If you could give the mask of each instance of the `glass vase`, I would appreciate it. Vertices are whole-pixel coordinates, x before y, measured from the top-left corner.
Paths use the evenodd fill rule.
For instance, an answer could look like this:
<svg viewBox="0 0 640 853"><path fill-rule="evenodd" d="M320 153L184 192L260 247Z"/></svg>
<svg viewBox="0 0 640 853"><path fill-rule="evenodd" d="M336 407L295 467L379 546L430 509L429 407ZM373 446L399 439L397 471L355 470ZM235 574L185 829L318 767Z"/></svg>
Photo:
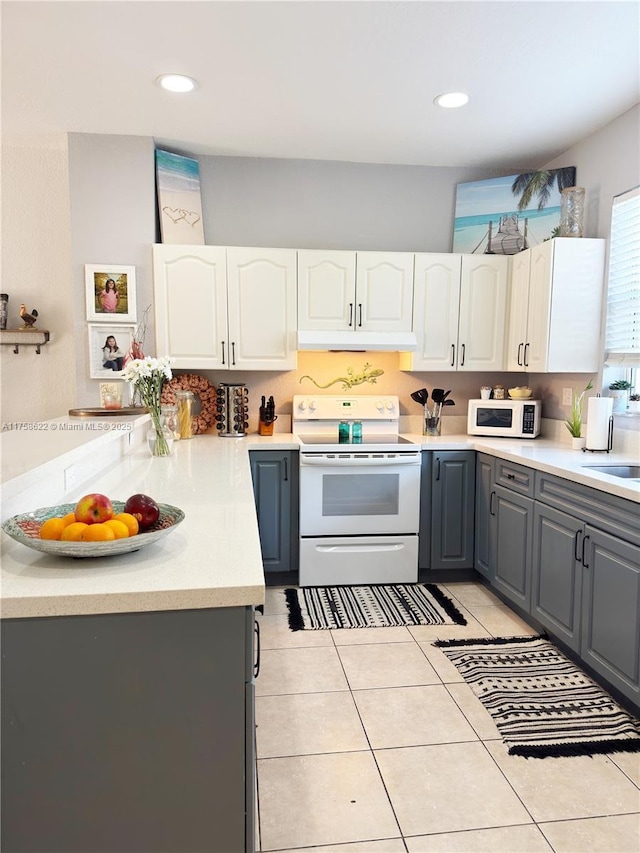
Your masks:
<svg viewBox="0 0 640 853"><path fill-rule="evenodd" d="M583 237L585 189L580 187L570 187L562 190L561 195L561 206L560 229L559 233L561 237Z"/></svg>
<svg viewBox="0 0 640 853"><path fill-rule="evenodd" d="M147 442L151 456L164 457L171 455L174 439L173 433L162 417L157 413L151 412L151 422L147 434Z"/></svg>

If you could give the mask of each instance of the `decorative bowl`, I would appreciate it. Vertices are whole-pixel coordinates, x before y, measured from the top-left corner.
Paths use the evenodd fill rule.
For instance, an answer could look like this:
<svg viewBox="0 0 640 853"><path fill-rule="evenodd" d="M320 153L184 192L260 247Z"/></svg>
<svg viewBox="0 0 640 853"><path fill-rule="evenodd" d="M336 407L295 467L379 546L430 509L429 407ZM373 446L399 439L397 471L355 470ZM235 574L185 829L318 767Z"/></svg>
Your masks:
<svg viewBox="0 0 640 853"><path fill-rule="evenodd" d="M516 387L508 389L509 396L513 399L531 398L533 392L531 388L525 387Z"/></svg>
<svg viewBox="0 0 640 853"><path fill-rule="evenodd" d="M177 507L165 504L158 504L160 511L159 519L151 529L131 537L101 542L79 542L39 539L39 529L43 522L50 518L63 516L75 509L76 503L43 508L14 516L3 523L2 528L10 537L33 549L52 555L79 558L89 558L120 555L134 551L157 541L175 529L185 518L184 512ZM115 513L123 512L124 502L112 501Z"/></svg>

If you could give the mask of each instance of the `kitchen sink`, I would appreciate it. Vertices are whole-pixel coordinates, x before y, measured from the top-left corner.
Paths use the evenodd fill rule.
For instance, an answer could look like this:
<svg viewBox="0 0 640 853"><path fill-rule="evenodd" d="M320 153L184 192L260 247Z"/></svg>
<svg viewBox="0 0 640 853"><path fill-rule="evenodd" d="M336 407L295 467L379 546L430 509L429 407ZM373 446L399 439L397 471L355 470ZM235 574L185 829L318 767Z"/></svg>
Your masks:
<svg viewBox="0 0 640 853"><path fill-rule="evenodd" d="M636 479L640 478L640 465L611 465L599 466L595 465L581 466L598 472L615 476L627 479Z"/></svg>

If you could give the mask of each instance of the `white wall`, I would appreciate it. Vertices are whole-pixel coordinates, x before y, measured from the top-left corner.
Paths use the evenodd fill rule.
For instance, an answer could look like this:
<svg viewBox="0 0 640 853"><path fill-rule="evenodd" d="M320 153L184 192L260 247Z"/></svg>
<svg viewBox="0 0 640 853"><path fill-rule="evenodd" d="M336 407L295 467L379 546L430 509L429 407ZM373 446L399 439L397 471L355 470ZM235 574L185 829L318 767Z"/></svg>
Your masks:
<svg viewBox="0 0 640 853"><path fill-rule="evenodd" d="M72 290L70 270L71 215L69 197L67 136L63 135L2 139L2 272L1 291L9 294L8 328L17 328L21 323L18 313L21 301L30 310L34 308L39 312L36 328L50 330L51 342L37 355L34 347L21 347L17 355L10 347L1 347L1 379L2 421L39 421L60 415L76 404L76 344L72 320L76 297Z"/></svg>

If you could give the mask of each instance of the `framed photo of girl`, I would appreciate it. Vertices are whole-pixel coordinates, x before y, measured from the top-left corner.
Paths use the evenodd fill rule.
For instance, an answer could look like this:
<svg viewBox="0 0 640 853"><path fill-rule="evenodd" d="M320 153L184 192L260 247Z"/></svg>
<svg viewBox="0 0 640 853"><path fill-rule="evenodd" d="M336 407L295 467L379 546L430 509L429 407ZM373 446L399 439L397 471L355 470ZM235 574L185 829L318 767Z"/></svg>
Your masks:
<svg viewBox="0 0 640 853"><path fill-rule="evenodd" d="M134 323L137 319L136 305L135 267L118 265L86 265L85 266L85 285L87 321Z"/></svg>
<svg viewBox="0 0 640 853"><path fill-rule="evenodd" d="M88 324L89 354L90 378L111 381L121 378L126 354L130 352L136 325L98 324Z"/></svg>

